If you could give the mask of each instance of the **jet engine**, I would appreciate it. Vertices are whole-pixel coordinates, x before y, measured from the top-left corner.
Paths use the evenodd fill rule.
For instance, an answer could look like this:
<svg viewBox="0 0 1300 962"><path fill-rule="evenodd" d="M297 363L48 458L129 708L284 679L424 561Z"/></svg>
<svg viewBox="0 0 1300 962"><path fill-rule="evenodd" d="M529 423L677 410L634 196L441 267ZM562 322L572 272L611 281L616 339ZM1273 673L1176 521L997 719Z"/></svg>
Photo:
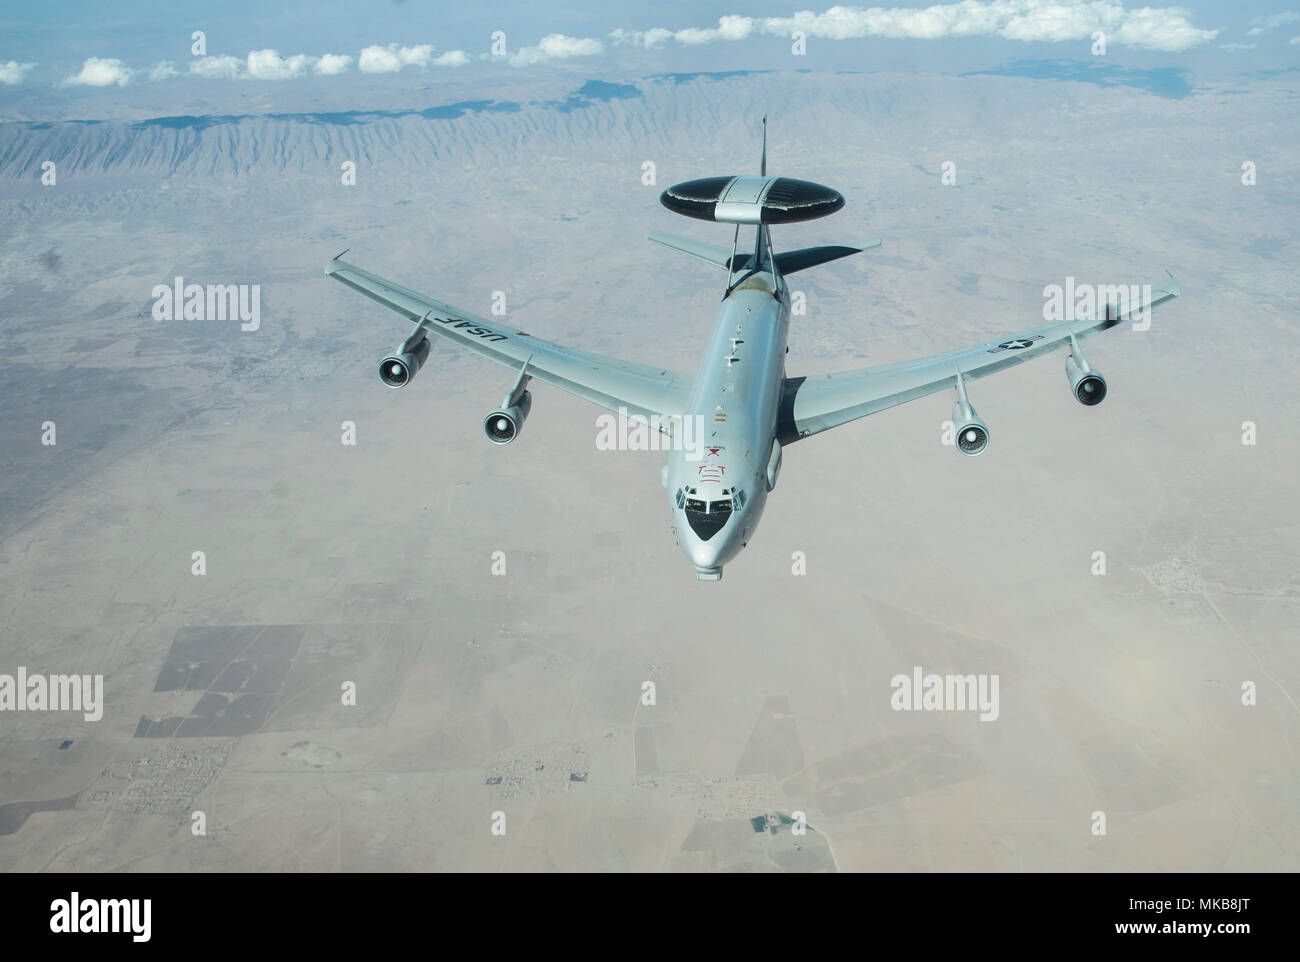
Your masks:
<svg viewBox="0 0 1300 962"><path fill-rule="evenodd" d="M497 444L506 444L514 440L522 427L531 408L531 392L523 391L516 403L491 412L484 420L484 432L489 440Z"/></svg>
<svg viewBox="0 0 1300 962"><path fill-rule="evenodd" d="M983 452L988 445L989 437L988 427L980 418L968 399L963 378L958 374L956 386L958 400L953 408L952 419L955 429L955 447L964 455L975 456Z"/></svg>
<svg viewBox="0 0 1300 962"><path fill-rule="evenodd" d="M1073 336L1071 336L1071 354L1066 357L1065 368L1072 392L1078 401L1087 406L1093 406L1100 403L1105 398L1107 391L1107 383L1103 376L1089 365Z"/></svg>
<svg viewBox="0 0 1300 962"><path fill-rule="evenodd" d="M431 347L429 340L422 329L417 329L416 333L401 344L395 351L380 362L379 373L382 381L391 388L401 388L410 382L427 360Z"/></svg>
<svg viewBox="0 0 1300 962"><path fill-rule="evenodd" d="M955 440L957 449L962 453L969 456L975 456L983 452L987 446L989 438L987 425L975 415L974 409L967 406L964 413L960 403L954 406L953 421L956 427ZM967 417L962 421L963 413Z"/></svg>
<svg viewBox="0 0 1300 962"><path fill-rule="evenodd" d="M519 376L511 390L502 401L500 407L488 414L483 423L484 433L490 441L496 444L507 444L515 439L522 427L531 409L531 393L525 389L530 379L527 373L527 361L520 372Z"/></svg>

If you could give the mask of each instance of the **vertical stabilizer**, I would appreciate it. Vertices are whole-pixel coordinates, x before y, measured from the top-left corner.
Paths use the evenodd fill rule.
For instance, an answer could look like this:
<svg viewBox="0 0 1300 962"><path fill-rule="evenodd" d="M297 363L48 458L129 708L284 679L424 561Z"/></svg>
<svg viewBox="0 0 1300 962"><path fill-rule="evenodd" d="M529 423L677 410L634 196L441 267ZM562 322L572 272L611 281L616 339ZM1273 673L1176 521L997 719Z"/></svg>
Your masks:
<svg viewBox="0 0 1300 962"><path fill-rule="evenodd" d="M756 231L755 246L753 263L761 268L769 266L770 256L770 236L767 231L766 225L760 224ZM767 178L767 157L766 152L767 130L767 113L762 116L762 140L760 170L760 177ZM765 245L768 249L764 250Z"/></svg>

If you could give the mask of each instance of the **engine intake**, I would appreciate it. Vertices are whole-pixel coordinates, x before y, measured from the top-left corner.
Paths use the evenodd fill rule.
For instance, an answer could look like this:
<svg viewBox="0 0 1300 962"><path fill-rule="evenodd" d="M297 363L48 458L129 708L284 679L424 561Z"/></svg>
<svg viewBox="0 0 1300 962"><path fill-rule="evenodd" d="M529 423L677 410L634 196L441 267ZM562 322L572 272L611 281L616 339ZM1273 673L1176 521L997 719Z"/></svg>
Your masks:
<svg viewBox="0 0 1300 962"><path fill-rule="evenodd" d="M989 437L987 425L975 415L974 411L968 407L970 417L964 420L961 419L962 412L960 403L954 409L953 422L956 427L955 436L955 443L958 450L962 453L969 456L975 456L983 452L988 445Z"/></svg>
<svg viewBox="0 0 1300 962"><path fill-rule="evenodd" d="M1101 374L1090 367L1081 354L1078 359L1072 354L1066 357L1065 368L1072 392L1078 401L1086 406L1093 406L1102 402L1107 394L1107 382Z"/></svg>
<svg viewBox="0 0 1300 962"><path fill-rule="evenodd" d="M523 391L514 405L495 410L488 414L483 423L484 432L488 439L496 444L508 444L516 438L531 409L531 392Z"/></svg>
<svg viewBox="0 0 1300 962"><path fill-rule="evenodd" d="M379 373L382 381L391 388L401 388L410 382L425 363L432 347L426 335L413 345L406 341L391 354L381 360L379 368Z"/></svg>

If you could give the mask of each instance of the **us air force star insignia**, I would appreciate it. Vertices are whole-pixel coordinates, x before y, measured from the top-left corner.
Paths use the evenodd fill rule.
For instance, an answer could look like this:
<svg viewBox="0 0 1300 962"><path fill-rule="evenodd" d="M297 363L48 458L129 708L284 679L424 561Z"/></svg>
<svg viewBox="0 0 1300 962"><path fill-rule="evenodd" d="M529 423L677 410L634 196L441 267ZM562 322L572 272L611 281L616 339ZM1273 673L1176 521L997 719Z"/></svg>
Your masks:
<svg viewBox="0 0 1300 962"><path fill-rule="evenodd" d="M988 353L996 353L1009 350L1020 350L1031 346L1034 342L1042 339L1042 335L1034 335L1023 338L1017 338L1000 343L994 348L988 349Z"/></svg>

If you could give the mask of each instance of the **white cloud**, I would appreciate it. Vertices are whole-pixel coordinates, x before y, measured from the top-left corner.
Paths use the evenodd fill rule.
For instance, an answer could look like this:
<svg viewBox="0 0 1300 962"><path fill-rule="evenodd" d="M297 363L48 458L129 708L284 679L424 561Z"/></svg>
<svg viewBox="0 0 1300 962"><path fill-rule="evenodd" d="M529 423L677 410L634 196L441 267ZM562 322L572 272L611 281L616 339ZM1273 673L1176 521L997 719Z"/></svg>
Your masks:
<svg viewBox="0 0 1300 962"><path fill-rule="evenodd" d="M1180 12L1175 13L1172 8L1162 9L1143 8L1129 13L1119 28L1110 38L1123 45L1139 47L1166 52L1182 52L1212 39L1220 32L1194 28Z"/></svg>
<svg viewBox="0 0 1300 962"><path fill-rule="evenodd" d="M598 39L570 37L562 34L551 34L542 38L536 46L524 46L510 58L512 64L519 66L529 65L579 56L593 56L602 54L604 50L603 44Z"/></svg>
<svg viewBox="0 0 1300 962"><path fill-rule="evenodd" d="M363 73L381 73L396 72L400 70L402 65L396 54L383 47L377 46L372 46L363 49L360 53L358 64L359 70Z"/></svg>
<svg viewBox="0 0 1300 962"><path fill-rule="evenodd" d="M348 70L354 58L348 55L324 54L315 65L315 70L319 75L332 76L342 74Z"/></svg>
<svg viewBox="0 0 1300 962"><path fill-rule="evenodd" d="M1300 46L1300 35L1292 38L1289 42L1290 45L1296 45Z"/></svg>
<svg viewBox="0 0 1300 962"><path fill-rule="evenodd" d="M19 63L13 60L0 64L0 83L11 85L20 84L28 72L35 67L36 63Z"/></svg>
<svg viewBox="0 0 1300 962"><path fill-rule="evenodd" d="M361 51L358 63L360 71L364 73L388 73L397 72L405 66L427 67L430 63L433 49L432 45L422 45L410 47L400 47L394 43L386 47L376 45L365 48Z"/></svg>
<svg viewBox="0 0 1300 962"><path fill-rule="evenodd" d="M432 59L431 64L435 66L446 67L458 67L466 65L471 62L469 57L463 50L453 50L444 53Z"/></svg>
<svg viewBox="0 0 1300 962"><path fill-rule="evenodd" d="M312 71L325 77L345 73L353 61L351 55L325 54L319 57L301 54L283 57L274 49L251 50L245 59L229 55L204 56L191 60L185 72L190 76L208 79L224 79L284 80L306 76ZM115 84L121 86L137 78L159 81L176 77L181 73L172 62L164 60L146 70L129 69L117 58L91 58L86 60L80 72L62 82L67 85L109 86ZM0 64L0 83L18 83L33 64ZM457 67L465 55L460 51L454 51L438 60ZM427 59L430 48L404 48L403 53Z"/></svg>
<svg viewBox="0 0 1300 962"><path fill-rule="evenodd" d="M100 87L115 85L123 86L129 83L135 71L126 67L118 58L103 58L91 57L84 61L83 66L80 72L63 80L64 85L80 85Z"/></svg>
<svg viewBox="0 0 1300 962"><path fill-rule="evenodd" d="M1300 13L1294 12L1282 12L1271 16L1254 18L1251 22L1254 26L1247 33L1248 37L1260 36L1266 32L1287 24L1300 21Z"/></svg>
<svg viewBox="0 0 1300 962"><path fill-rule="evenodd" d="M151 82L155 82L177 76L178 73L171 62L163 60L150 69L147 74L147 79Z"/></svg>
<svg viewBox="0 0 1300 962"><path fill-rule="evenodd" d="M672 35L679 43L695 46L711 43L721 40L735 40L746 39L754 33L757 22L752 18L734 15L720 17L718 27L706 29L690 28L677 31Z"/></svg>
<svg viewBox="0 0 1300 962"><path fill-rule="evenodd" d="M735 15L721 17L716 27L669 30L659 28L643 31L616 30L609 36L616 45L654 46L670 37L682 45L697 46L721 41L740 40L759 34L788 37L797 29L811 38L839 40L875 37L902 39L939 39L953 37L998 37L1026 42L1090 42L1094 33L1103 30L1114 43L1163 51L1178 52L1214 39L1220 31L1195 28L1188 20L1186 11L1179 7L1126 9L1121 0L963 0L921 8L898 8L834 6L819 14L805 9L787 17L754 18Z"/></svg>
<svg viewBox="0 0 1300 962"><path fill-rule="evenodd" d="M274 49L251 50L245 59L227 55L201 57L191 62L188 71L190 75L210 79L284 80L303 77L314 71L317 75L332 76L345 73L354 59L349 55L337 54L325 54L319 57L302 54L282 56Z"/></svg>
<svg viewBox="0 0 1300 962"><path fill-rule="evenodd" d="M245 62L239 58L227 55L201 57L191 62L188 72L192 75L210 79L234 79L239 77L244 73Z"/></svg>
<svg viewBox="0 0 1300 962"><path fill-rule="evenodd" d="M280 80L296 78L306 74L314 59L300 53L284 59L273 49L263 49L249 52L247 59L247 73L250 78L264 80Z"/></svg>
<svg viewBox="0 0 1300 962"><path fill-rule="evenodd" d="M959 17L954 26L969 27L969 33L999 35L1005 38L1027 42L1063 42L1071 40L1091 39L1092 34L1099 31L1105 32L1108 36L1124 27L1123 9L1118 3L1086 6L1063 3L1048 3L1026 7L999 24L996 17L977 24L965 22Z"/></svg>

